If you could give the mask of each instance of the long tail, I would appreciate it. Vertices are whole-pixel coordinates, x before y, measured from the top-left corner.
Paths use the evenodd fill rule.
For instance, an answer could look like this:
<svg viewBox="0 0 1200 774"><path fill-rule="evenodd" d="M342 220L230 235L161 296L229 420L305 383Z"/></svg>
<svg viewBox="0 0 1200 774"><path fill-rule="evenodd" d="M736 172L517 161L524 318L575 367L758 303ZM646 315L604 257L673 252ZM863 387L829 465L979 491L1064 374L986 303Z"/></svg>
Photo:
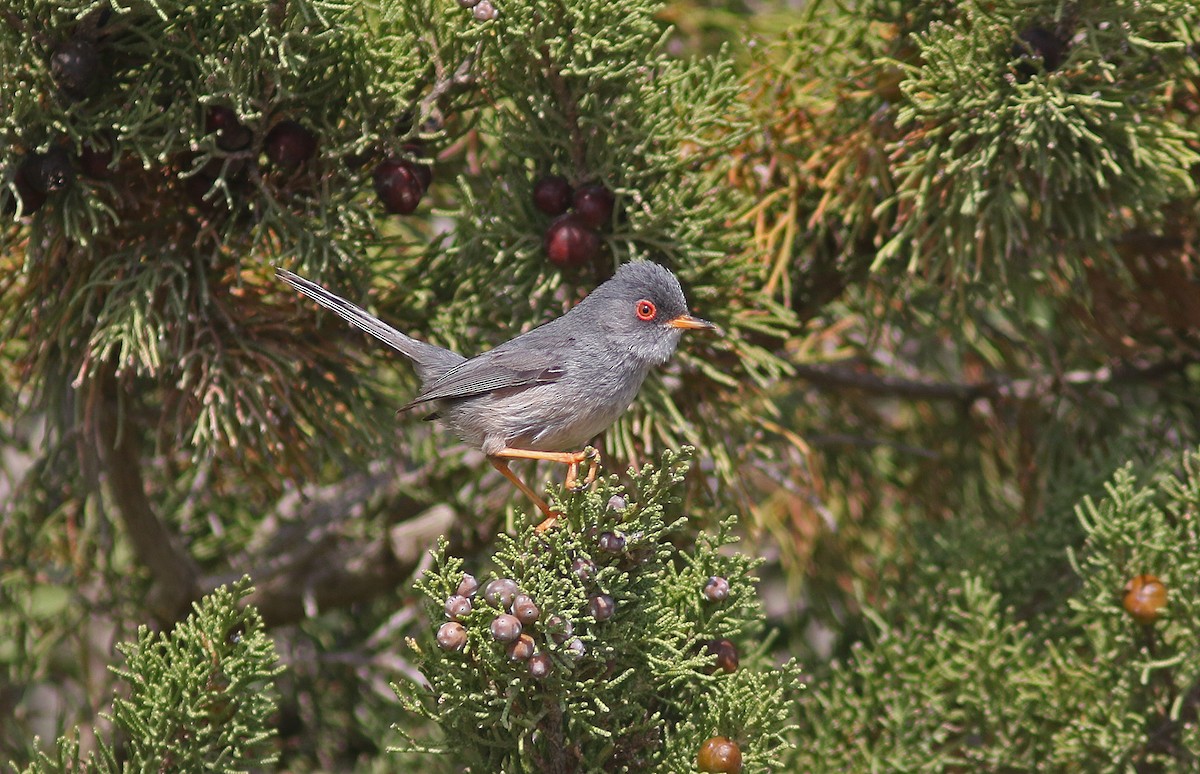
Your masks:
<svg viewBox="0 0 1200 774"><path fill-rule="evenodd" d="M276 276L304 295L401 353L413 361L422 382L427 383L465 360L463 356L446 349L414 339L399 331L352 303L316 284L292 272L276 267Z"/></svg>

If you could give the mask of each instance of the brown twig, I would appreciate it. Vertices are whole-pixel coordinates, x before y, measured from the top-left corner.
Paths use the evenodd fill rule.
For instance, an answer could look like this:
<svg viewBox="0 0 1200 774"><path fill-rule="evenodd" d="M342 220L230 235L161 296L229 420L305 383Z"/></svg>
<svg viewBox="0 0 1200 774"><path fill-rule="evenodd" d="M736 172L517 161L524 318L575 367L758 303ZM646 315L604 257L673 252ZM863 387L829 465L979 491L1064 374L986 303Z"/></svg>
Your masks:
<svg viewBox="0 0 1200 774"><path fill-rule="evenodd" d="M479 42L472 53L468 54L452 73L447 73L444 65L438 58L434 58L435 80L428 94L420 101L420 117L434 117L440 124L442 120L441 101L454 89L466 88L475 82L475 75L471 69L482 54L483 43Z"/></svg>

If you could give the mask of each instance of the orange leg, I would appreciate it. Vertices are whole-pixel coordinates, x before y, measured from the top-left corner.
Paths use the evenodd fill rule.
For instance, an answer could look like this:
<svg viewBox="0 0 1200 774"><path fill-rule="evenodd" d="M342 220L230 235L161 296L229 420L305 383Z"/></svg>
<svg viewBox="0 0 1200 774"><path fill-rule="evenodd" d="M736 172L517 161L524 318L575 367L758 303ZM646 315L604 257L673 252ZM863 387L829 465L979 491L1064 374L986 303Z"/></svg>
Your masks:
<svg viewBox="0 0 1200 774"><path fill-rule="evenodd" d="M569 491L581 491L591 486L594 482L599 468L598 461L599 453L594 449L590 448L580 453L584 455L579 461L586 459L590 460L589 468L582 485L577 484L578 462L569 465L565 486Z"/></svg>
<svg viewBox="0 0 1200 774"><path fill-rule="evenodd" d="M594 449L577 452L548 452L509 448L505 447L488 458L492 465L521 491L535 503L546 518L535 528L539 532L543 532L553 526L560 513L555 511L532 489L517 477L508 466L506 459L521 459L544 460L568 465L568 471L565 485L568 490L577 491L578 466L580 462L598 456ZM597 473L598 466L593 463L590 467L584 486L589 486L594 480Z"/></svg>

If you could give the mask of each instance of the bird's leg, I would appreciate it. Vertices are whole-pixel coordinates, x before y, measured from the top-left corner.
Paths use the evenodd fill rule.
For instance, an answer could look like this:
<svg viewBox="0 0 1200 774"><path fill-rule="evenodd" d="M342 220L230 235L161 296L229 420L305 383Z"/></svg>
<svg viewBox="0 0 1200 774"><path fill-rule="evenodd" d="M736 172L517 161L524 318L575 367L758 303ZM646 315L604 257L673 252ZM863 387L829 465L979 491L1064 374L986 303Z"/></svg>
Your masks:
<svg viewBox="0 0 1200 774"><path fill-rule="evenodd" d="M574 490L577 483L578 465L584 460L597 456L595 450L588 450L577 452L546 452L505 447L488 457L490 463L533 501L546 517L535 529L540 533L552 527L561 513L555 511L548 506L542 498L523 482L509 468L506 459L521 459L544 460L568 465L566 486L567 490ZM585 487L595 479L597 465L593 465L585 481Z"/></svg>
<svg viewBox="0 0 1200 774"><path fill-rule="evenodd" d="M522 481L509 467L506 461L495 456L489 456L488 459L491 464L533 502L543 514L545 518L536 528L537 532L542 532L551 527L556 521L560 513L554 510L531 488Z"/></svg>

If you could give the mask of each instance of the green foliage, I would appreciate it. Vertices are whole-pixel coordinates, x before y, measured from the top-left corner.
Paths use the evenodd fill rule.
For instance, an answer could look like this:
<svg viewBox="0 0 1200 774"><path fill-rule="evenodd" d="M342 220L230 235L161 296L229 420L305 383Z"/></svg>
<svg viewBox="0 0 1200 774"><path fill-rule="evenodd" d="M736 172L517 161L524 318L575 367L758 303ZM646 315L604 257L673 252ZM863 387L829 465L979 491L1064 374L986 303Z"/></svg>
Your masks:
<svg viewBox="0 0 1200 774"><path fill-rule="evenodd" d="M876 267L890 260L907 260L907 271L1001 284L1018 293L1029 291L1021 275L1040 270L1072 281L1081 278L1085 259L1113 259L1102 254L1105 242L1131 229L1158 227L1167 202L1196 193L1188 169L1200 159L1170 108L1172 82L1196 69L1186 47L1199 19L1194 2L1080 4L1051 15L1045 3L1018 1L996 4L962 3L951 18L933 23L916 37L920 58L901 85L906 99L896 118L903 135L895 146L897 197L880 205L899 209L898 228L876 257ZM1045 245L1062 255L1055 266L1029 245Z"/></svg>
<svg viewBox="0 0 1200 774"><path fill-rule="evenodd" d="M87 757L86 769L106 772L162 770L231 772L257 770L276 761L270 718L275 708L274 678L281 672L273 644L265 633L261 618L252 607L239 607L239 602L253 590L247 577L228 587L220 587L194 605L194 613L167 634L157 634L142 626L136 643L117 646L126 658L126 666L112 670L124 681L129 694L115 697L110 719L118 735L116 742L101 741L98 752ZM78 742L66 737L60 739L53 755L42 752L26 772L61 772L82 770Z"/></svg>
<svg viewBox="0 0 1200 774"><path fill-rule="evenodd" d="M759 236L779 258L772 286L799 308L808 308L873 270L874 281L906 296L930 283L935 289L922 304L954 303L954 310L999 309L1068 290L1076 303L1083 288L1097 289L1099 278L1123 288L1142 271L1130 256L1155 249L1143 241L1149 234L1169 238L1194 216L1196 189L1189 170L1199 162L1194 103L1196 6L1190 2L1061 3L1020 0L999 3L879 2L815 2L761 66L767 85L754 95L766 126L772 173L758 207L772 230ZM793 255L798 270L788 277L781 270L785 255ZM773 221L786 210L793 225Z"/></svg>
<svg viewBox="0 0 1200 774"><path fill-rule="evenodd" d="M905 3L812 2L778 41L754 48L748 100L764 131L745 147L741 182L758 194L756 244L774 264L767 289L809 323L806 336L789 344L799 379L779 389L780 426L798 431L812 453L796 461L782 456L753 512L783 545L797 593L812 594L801 620L832 627L846 644L859 636L853 587L869 600L909 573L879 559L923 556L932 539L967 553L1019 555L1046 571L1039 582L1049 586L1068 572L1027 525L1074 485L1081 462L1104 458L1099 468L1174 451L1198 443L1195 328L1200 319L1190 244L1199 211L1188 162L1200 147L1193 25L1175 23L1185 4ZM1050 147L1052 136L1085 115L1052 110L1066 99L1087 102L1092 92L1127 94L1097 132L1112 146L1085 156L1086 132ZM1020 38L1034 28L1068 40L1053 63ZM1121 174L1122 182L1069 195L1049 193L1068 179ZM1105 223L1096 237L1064 239L1066 229L1081 235L1080 218ZM1105 157L1125 153L1120 172L1098 168ZM1005 256L998 234L1020 242L1020 254ZM1158 43L1121 43L1122 36L1144 32ZM1010 525L1004 536L979 531L992 522ZM1042 162L1067 146L1079 153ZM803 482L794 492L773 481ZM1120 23L1127 13L1139 16L1138 25ZM952 526L966 521L976 535Z"/></svg>
<svg viewBox="0 0 1200 774"><path fill-rule="evenodd" d="M966 558L934 551L930 565L912 593L899 594L873 616L872 637L844 663L833 663L827 679L817 679L801 708L803 745L796 763L802 768L913 770L950 767L995 770L1035 770L1046 766L1069 771L1193 770L1200 759L1200 738L1196 733L1196 698L1200 691L1200 624L1194 607L1200 591L1196 521L1200 516L1200 453L1189 453L1180 462L1142 481L1128 465L1115 473L1099 503L1086 496L1075 510L1084 533L1081 543L1060 547L1077 576L1058 580L1067 590L1048 608L1038 578L1025 578L1026 597L1006 607L986 576L998 564L1014 574L1026 569L1009 557L993 555L989 567L964 568ZM1141 574L1155 574L1168 588L1168 602L1155 623L1139 624L1121 607L1125 584Z"/></svg>
<svg viewBox="0 0 1200 774"><path fill-rule="evenodd" d="M794 663L777 670L766 665L761 614L754 585L754 560L721 548L733 544L731 517L716 534L695 535L679 512L679 491L690 450L681 455L666 453L660 465L639 470L627 489L610 476L593 491L567 497L559 524L543 533L523 528L516 538L501 537L488 574L479 573L473 609L458 619L467 630L464 650L441 650L436 644L411 642L428 685L413 698L411 686L394 686L409 709L440 724L447 742L440 752L473 771L683 771L692 766L701 743L713 734L731 737L740 744L749 772L777 768L800 683ZM511 659L490 632L492 620L510 609L485 597L489 580L509 577L540 607L540 619L523 630L552 663L548 676L534 678L526 662ZM443 608L463 578L464 562L448 554L444 541L438 548L433 569L418 582L433 629L445 619ZM732 674L715 670L703 644L720 637L735 641L742 663ZM702 591L711 575L729 579L729 597L722 601L707 600ZM610 619L592 615L588 600L608 594L616 603ZM619 552L600 547L605 532L625 537Z"/></svg>

